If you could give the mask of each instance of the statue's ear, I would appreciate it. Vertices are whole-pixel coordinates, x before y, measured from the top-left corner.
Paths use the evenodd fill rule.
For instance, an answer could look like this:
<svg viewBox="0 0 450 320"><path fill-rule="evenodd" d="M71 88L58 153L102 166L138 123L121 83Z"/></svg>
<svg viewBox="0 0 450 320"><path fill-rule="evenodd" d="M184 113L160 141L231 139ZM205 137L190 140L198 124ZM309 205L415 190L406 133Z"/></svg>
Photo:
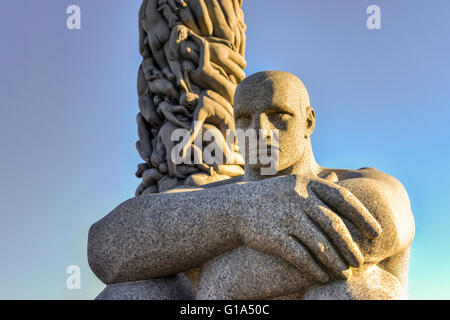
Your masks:
<svg viewBox="0 0 450 320"><path fill-rule="evenodd" d="M306 118L307 124L306 122L307 137L310 137L314 131L316 122L315 115L315 110L310 106L309 105L306 109Z"/></svg>

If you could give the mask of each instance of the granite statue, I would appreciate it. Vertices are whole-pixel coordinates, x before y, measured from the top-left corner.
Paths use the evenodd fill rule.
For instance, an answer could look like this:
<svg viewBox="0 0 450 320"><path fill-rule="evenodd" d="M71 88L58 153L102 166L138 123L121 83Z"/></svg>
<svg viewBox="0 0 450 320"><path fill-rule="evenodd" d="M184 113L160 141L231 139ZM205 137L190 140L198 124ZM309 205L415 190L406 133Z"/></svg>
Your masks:
<svg viewBox="0 0 450 320"><path fill-rule="evenodd" d="M310 138L314 131L317 114L310 104L308 93L302 81L290 73L278 71L266 71L252 75L239 83L233 97L235 128L259 130L258 139L269 145L274 143L266 132L278 129L277 153L278 163L276 175L270 176L260 174L265 164L248 162L248 147L243 155L245 160L244 174L233 178L194 187L174 185L165 193L139 195L123 203L90 228L88 243L88 259L92 270L107 286L98 299L363 299L408 299L408 280L409 248L414 236L414 221L407 192L399 181L387 174L372 168L363 168L356 170L324 168L315 161ZM153 182L160 178L161 172L153 170L145 176ZM223 38L238 34L230 30L223 33ZM168 66L163 73L170 73Z"/></svg>

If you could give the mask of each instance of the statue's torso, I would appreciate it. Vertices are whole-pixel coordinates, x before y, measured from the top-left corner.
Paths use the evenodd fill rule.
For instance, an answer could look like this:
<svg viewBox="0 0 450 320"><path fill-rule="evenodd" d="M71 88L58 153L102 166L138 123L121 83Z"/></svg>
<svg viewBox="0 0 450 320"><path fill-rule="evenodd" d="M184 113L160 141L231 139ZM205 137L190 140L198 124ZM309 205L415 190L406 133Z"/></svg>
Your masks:
<svg viewBox="0 0 450 320"><path fill-rule="evenodd" d="M363 253L366 263L361 267L353 270L353 277L348 281L338 280L322 285L307 275L303 274L289 263L279 258L244 247L238 248L222 255L205 264L194 273L190 272L190 277L196 287L198 299L296 299L305 298L310 299L330 298L337 299L341 298L354 299L402 299L407 298L407 278L409 255L409 249L405 250L387 258L383 258L377 253L379 244L366 240L352 225L345 221L352 235ZM337 183L344 186L357 196L382 225L388 223L390 217L384 215L387 210L381 210L382 205L376 206L377 201L368 201L366 193L374 192L370 188L366 191L367 179L373 179L382 173L374 169L352 170L330 170L326 169L319 176L334 179L338 179ZM396 226L384 227L386 233L395 232ZM376 197L381 195L372 195Z"/></svg>

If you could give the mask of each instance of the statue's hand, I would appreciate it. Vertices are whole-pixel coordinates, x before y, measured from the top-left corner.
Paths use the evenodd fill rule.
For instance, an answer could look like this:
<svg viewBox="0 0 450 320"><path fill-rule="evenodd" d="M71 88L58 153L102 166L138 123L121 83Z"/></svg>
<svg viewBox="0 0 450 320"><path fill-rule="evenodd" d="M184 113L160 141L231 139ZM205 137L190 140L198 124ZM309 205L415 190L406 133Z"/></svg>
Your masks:
<svg viewBox="0 0 450 320"><path fill-rule="evenodd" d="M351 275L350 267L360 267L364 262L363 257L341 217L345 217L352 223L367 237L371 239L377 237L381 232L381 227L359 200L346 189L338 185L323 179L317 178L306 179L299 176L287 176L258 182L261 188L272 190L272 194L263 192L249 203L246 210L239 215L238 232L243 244L253 249L283 258L304 272L311 275L321 282L326 282L330 280L328 273L343 279L348 279Z"/></svg>

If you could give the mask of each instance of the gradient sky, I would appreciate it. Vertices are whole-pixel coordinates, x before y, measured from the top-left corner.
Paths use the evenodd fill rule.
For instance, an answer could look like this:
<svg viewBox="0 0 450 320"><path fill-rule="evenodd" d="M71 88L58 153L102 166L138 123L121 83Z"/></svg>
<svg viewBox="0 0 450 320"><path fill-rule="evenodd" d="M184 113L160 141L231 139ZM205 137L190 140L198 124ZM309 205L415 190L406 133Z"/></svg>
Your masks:
<svg viewBox="0 0 450 320"><path fill-rule="evenodd" d="M134 147L137 138L135 118L137 112L136 73L140 60L138 53L137 13L141 0L3 0L0 23L1 44L0 85L0 299L93 299L104 286L90 271L86 257L87 232L91 224L105 215L121 202L133 196L139 181L133 176L139 159ZM375 167L398 178L409 192L416 223L416 235L413 243L410 267L410 294L413 299L450 299L450 212L448 203L450 192L449 148L450 88L450 4L448 0L346 1L324 0L243 0L247 26L247 75L262 70L286 70L299 76L306 85L317 114L317 128L312 140L316 158L322 166L354 169L366 166ZM366 8L372 4L380 5L382 12L382 30L369 31L366 27ZM82 9L82 29L74 31L66 29L66 8L74 3ZM80 265L82 272L81 290L67 290L65 269L70 265Z"/></svg>

